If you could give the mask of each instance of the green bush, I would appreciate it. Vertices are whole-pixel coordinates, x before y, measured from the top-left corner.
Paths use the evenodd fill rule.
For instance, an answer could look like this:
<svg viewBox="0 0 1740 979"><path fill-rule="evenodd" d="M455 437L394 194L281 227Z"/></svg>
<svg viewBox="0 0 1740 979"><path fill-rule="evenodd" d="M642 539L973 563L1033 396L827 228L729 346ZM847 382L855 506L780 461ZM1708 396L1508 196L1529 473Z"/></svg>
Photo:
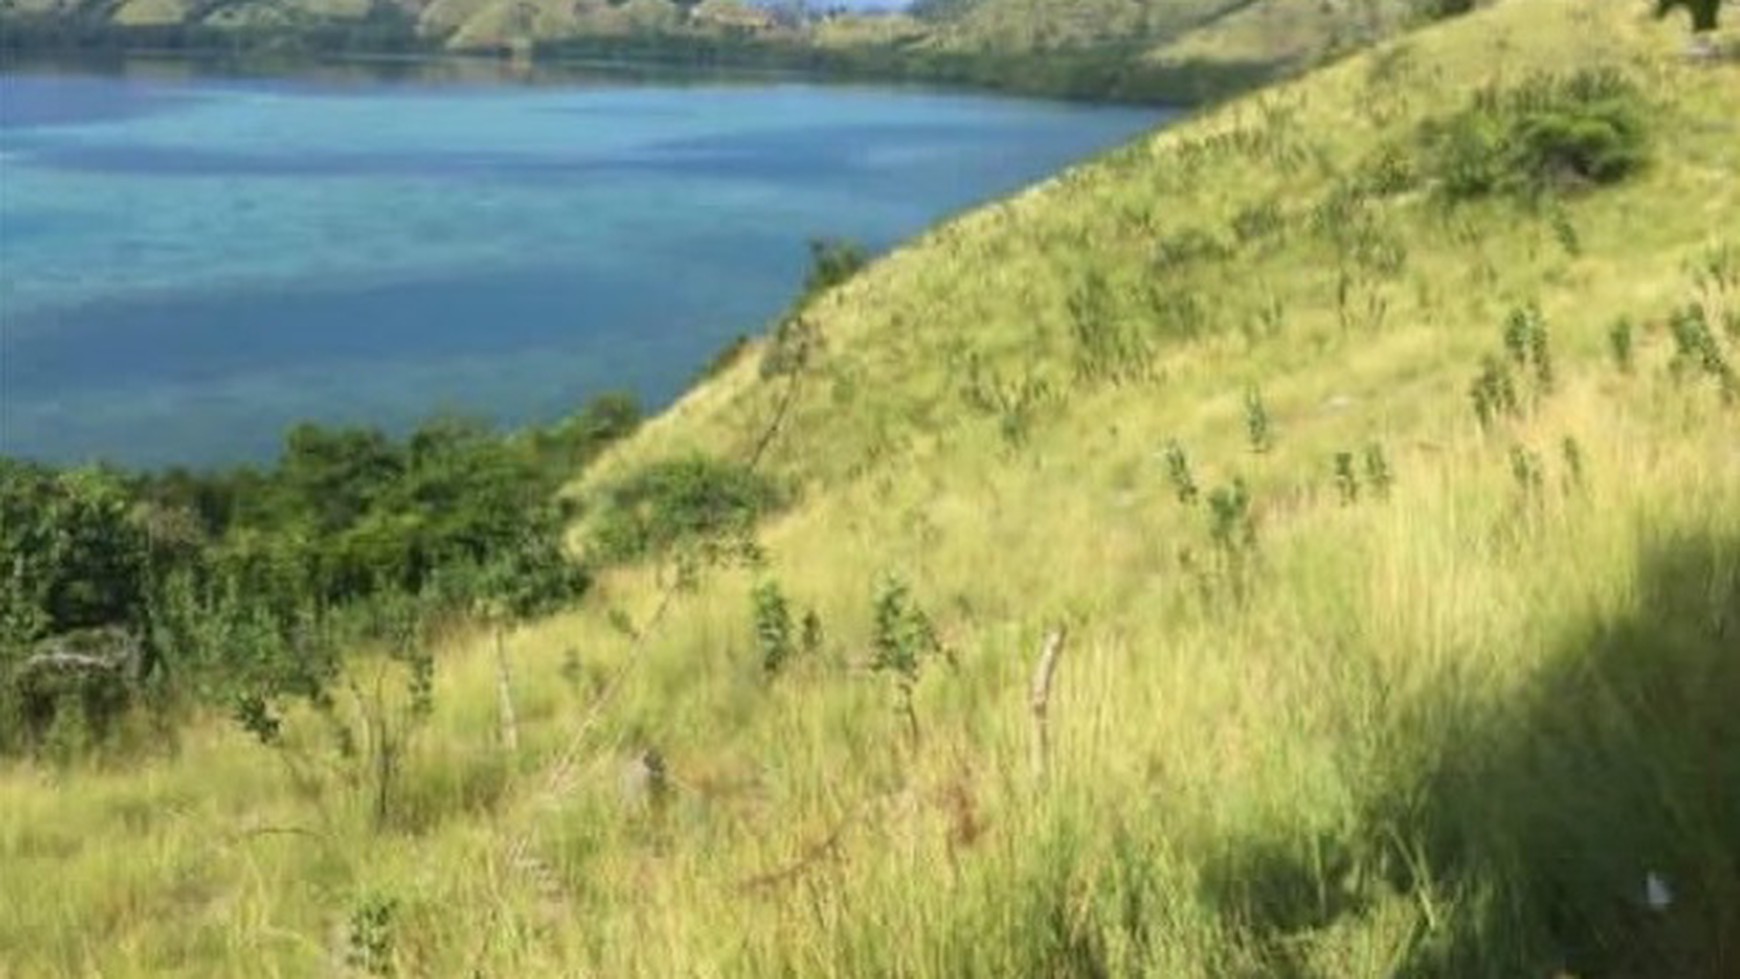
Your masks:
<svg viewBox="0 0 1740 979"><path fill-rule="evenodd" d="M757 517L780 506L783 496L771 481L745 466L696 455L652 463L605 489L598 501L593 537L594 552L605 561L626 561L661 552L678 544L747 529Z"/></svg>
<svg viewBox="0 0 1740 979"><path fill-rule="evenodd" d="M1641 169L1647 163L1649 138L1644 101L1636 86L1612 70L1583 70L1569 76L1539 75L1510 90L1483 90L1468 107L1448 119L1428 121L1420 131L1421 169L1442 196L1453 201L1508 194L1532 197L1547 193L1618 182Z"/></svg>

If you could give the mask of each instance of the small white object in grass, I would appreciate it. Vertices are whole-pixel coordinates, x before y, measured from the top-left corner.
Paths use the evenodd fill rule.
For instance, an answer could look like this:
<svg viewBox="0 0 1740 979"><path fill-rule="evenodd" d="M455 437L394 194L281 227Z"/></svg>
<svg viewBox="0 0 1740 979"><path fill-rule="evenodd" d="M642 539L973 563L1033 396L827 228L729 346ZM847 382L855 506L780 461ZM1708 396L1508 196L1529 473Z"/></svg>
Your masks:
<svg viewBox="0 0 1740 979"><path fill-rule="evenodd" d="M1645 900L1648 907L1654 911L1664 911L1670 907L1673 901L1673 894L1667 882L1658 874L1651 872L1646 875L1645 888Z"/></svg>

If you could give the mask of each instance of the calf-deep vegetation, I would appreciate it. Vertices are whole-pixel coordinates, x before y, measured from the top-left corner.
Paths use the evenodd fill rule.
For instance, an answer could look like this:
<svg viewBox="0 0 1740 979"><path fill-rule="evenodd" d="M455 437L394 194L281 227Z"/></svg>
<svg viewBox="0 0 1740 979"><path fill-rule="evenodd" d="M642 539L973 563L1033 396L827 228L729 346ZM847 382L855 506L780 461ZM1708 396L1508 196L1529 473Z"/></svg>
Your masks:
<svg viewBox="0 0 1740 979"><path fill-rule="evenodd" d="M939 228L869 267L824 275L768 337L735 349L679 404L615 442L562 490L570 556L591 569L587 587L559 614L524 620L480 584L476 616L391 619L323 668L325 697L275 699L267 711L196 709L165 737L84 753L35 748L0 771L0 970L33 974L1204 976L1732 976L1740 965L1740 391L1740 140L1730 111L1740 66L1683 56L1683 30L1654 20L1650 4L1507 0L1158 133Z"/></svg>

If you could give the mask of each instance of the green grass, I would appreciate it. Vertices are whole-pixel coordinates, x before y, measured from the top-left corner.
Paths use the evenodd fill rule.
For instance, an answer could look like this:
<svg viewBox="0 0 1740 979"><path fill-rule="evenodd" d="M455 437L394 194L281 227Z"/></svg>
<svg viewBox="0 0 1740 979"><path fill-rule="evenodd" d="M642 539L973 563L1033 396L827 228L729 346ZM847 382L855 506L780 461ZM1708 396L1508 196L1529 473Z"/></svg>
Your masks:
<svg viewBox="0 0 1740 979"><path fill-rule="evenodd" d="M391 963L400 975L797 976L1729 976L1740 970L1740 732L1731 707L1740 696L1740 416L1706 369L1676 355L1672 314L1698 297L1714 312L1713 349L1740 363L1731 255L1740 221L1740 146L1729 105L1740 67L1683 61L1680 29L1648 20L1644 4L1510 0L1156 134L924 235L809 307L822 342L805 372L764 378L755 348L618 447L572 491L584 498L657 461L699 452L744 461L779 417L759 470L790 488L792 504L759 528L760 565L661 562L605 574L580 610L507 635L521 746L501 748L492 645L460 631L441 646L433 718L409 743L388 827L376 830L369 767L334 754L314 718L291 718L292 751L259 749L216 718L176 744L67 768L15 762L0 782L0 975L320 974ZM1416 153L1420 124L1462 112L1482 86L1602 65L1625 73L1649 99L1652 157L1641 173L1537 207L1505 197L1447 205L1427 186L1351 195L1385 153ZM914 689L915 740L890 675L875 670L875 600L884 574L898 575L952 657L925 656ZM1481 426L1468 393L1488 355L1508 364L1506 320L1538 304L1553 358L1552 389L1514 367L1519 411ZM751 595L765 581L824 625L822 645L765 672ZM1070 627L1051 702L1049 774L1034 771L1028 684L1045 633ZM1380 446L1394 485L1346 503L1336 457ZM646 747L663 755L670 786L649 800L624 801L624 765ZM364 660L340 709L354 714L401 688L393 666ZM1217 535L1208 497L1241 480L1254 529ZM1176 440L1202 495L1181 503L1165 455ZM1609 335L1622 316L1635 324L1629 371L1614 362ZM1251 450L1248 395L1259 389L1271 447ZM1647 906L1648 874L1672 889L1668 908Z"/></svg>

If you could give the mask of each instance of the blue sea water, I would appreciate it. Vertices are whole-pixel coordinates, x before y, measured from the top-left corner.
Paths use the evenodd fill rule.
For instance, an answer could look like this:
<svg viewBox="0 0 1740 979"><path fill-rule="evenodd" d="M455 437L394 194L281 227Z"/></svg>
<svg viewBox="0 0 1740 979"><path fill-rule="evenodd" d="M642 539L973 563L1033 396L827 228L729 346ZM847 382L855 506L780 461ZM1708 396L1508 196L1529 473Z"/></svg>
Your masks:
<svg viewBox="0 0 1740 979"><path fill-rule="evenodd" d="M511 424L559 417L602 390L630 388L652 406L670 399L731 336L759 330L799 286L811 236L846 236L883 249L964 207L1006 193L1160 122L1165 113L914 90L776 82L652 82L593 76L522 82L396 80L353 71L339 75L237 78L149 62L101 72L22 70L0 73L0 453L64 462L104 459L133 465L214 464L270 457L286 425L304 419L403 428L435 412L460 412Z"/></svg>

